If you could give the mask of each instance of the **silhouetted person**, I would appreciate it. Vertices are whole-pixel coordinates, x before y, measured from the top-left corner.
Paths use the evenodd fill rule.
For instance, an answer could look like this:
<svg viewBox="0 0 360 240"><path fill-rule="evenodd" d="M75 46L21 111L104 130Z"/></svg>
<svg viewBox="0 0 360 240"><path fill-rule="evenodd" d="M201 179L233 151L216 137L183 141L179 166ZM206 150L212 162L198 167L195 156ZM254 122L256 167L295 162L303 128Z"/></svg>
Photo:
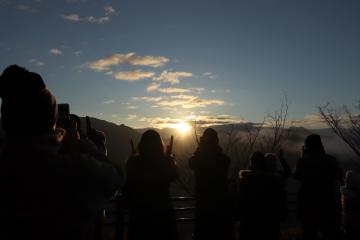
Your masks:
<svg viewBox="0 0 360 240"><path fill-rule="evenodd" d="M321 136L313 134L308 136L305 140L305 145L303 149L303 156L297 163L294 177L300 181L301 185L298 196L298 215L302 223L304 239L339 239L340 229L340 216L341 212L340 195L340 191L341 171L335 158L326 154L320 137Z"/></svg>
<svg viewBox="0 0 360 240"><path fill-rule="evenodd" d="M1 117L3 128L6 134L0 154L0 187L1 191L0 206L0 211L2 222L0 226L0 239L51 239L55 240L80 239L93 239L92 226L94 222L94 217L120 184L120 179L116 170L105 156L81 141L77 133L76 124L70 121L66 131L55 129L57 118L57 107L55 98L46 87L40 75L26 70L15 65L6 68L0 77ZM68 145L68 149L62 152L63 142Z"/></svg>
<svg viewBox="0 0 360 240"><path fill-rule="evenodd" d="M280 238L280 221L285 219L287 212L286 193L284 187L284 175L278 171L276 167L279 160L274 154L267 154L265 158L262 152L254 152L250 158L250 170L240 170L239 198L240 210L240 235L241 239L265 239L274 240Z"/></svg>
<svg viewBox="0 0 360 240"><path fill-rule="evenodd" d="M170 183L175 180L177 176L175 163L173 158L167 153L165 153L163 143L159 134L154 130L147 130L141 137L138 147L138 155L131 156L127 162L126 169L127 178L124 188L124 194L130 208L129 231L129 240L155 239L164 240L171 240L177 238L176 224L175 215L170 194Z"/></svg>
<svg viewBox="0 0 360 240"><path fill-rule="evenodd" d="M194 171L195 177L196 214L195 227L195 237L197 240L208 239L231 239L233 236L232 220L230 216L229 207L227 185L227 177L230 160L223 152L219 145L219 141L217 133L214 129L209 128L204 131L198 147L194 154L194 156L189 159L189 166Z"/></svg>
<svg viewBox="0 0 360 240"><path fill-rule="evenodd" d="M347 171L344 180L345 184L342 188L342 195L343 215L343 219L345 234L347 240L355 240L360 239L360 175L352 171Z"/></svg>

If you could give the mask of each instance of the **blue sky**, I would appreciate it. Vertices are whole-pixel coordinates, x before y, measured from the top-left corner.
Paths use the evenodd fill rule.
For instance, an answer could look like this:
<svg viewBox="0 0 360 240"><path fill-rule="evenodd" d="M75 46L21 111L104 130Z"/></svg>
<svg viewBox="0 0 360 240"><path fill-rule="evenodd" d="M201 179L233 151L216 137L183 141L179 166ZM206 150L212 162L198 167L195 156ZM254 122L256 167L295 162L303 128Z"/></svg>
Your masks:
<svg viewBox="0 0 360 240"><path fill-rule="evenodd" d="M290 118L306 125L316 122L317 106L332 102L338 105L344 104L353 105L359 100L360 77L360 2L353 0L342 1L320 0L158 0L120 0L116 1L92 0L0 0L1 31L0 46L0 68L16 63L41 74L59 102L70 102L72 112L82 115L89 115L117 123L123 123L135 127L153 126L162 127L187 119L194 119L212 122L260 121L269 113L279 108L283 92L289 96Z"/></svg>

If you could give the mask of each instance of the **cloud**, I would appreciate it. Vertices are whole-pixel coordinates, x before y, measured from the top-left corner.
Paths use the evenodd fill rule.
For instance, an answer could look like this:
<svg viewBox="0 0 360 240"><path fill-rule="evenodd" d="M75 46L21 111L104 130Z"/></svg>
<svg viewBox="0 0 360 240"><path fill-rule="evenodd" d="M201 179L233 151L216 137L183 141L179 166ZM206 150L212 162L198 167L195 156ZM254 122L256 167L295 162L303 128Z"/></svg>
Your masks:
<svg viewBox="0 0 360 240"><path fill-rule="evenodd" d="M29 59L29 63L34 64L36 66L40 67L45 65L45 63L37 59L33 58L31 59Z"/></svg>
<svg viewBox="0 0 360 240"><path fill-rule="evenodd" d="M102 103L108 105L108 104L112 104L116 102L113 100L105 100L107 101L103 101Z"/></svg>
<svg viewBox="0 0 360 240"><path fill-rule="evenodd" d="M171 88L161 88L157 89L159 92L164 93L187 93L191 91L189 89L179 88L175 88L169 87Z"/></svg>
<svg viewBox="0 0 360 240"><path fill-rule="evenodd" d="M111 6L106 6L104 7L105 13L105 15L110 15L115 14L118 12Z"/></svg>
<svg viewBox="0 0 360 240"><path fill-rule="evenodd" d="M162 100L164 98L160 97L133 97L133 100L136 101L141 101L139 100L150 102L158 102Z"/></svg>
<svg viewBox="0 0 360 240"><path fill-rule="evenodd" d="M121 80L128 81L133 82L131 81L136 81L148 78L152 78L155 74L154 72L149 72L138 70L136 71L118 72L113 75L116 79Z"/></svg>
<svg viewBox="0 0 360 240"><path fill-rule="evenodd" d="M114 54L110 56L103 58L99 59L89 63L89 68L98 71L104 71L109 70L111 66L121 65L126 63L131 65L138 66L156 67L160 67L164 65L168 62L169 62L169 58L168 58L161 56L137 56L136 53L130 52L132 53L122 54Z"/></svg>
<svg viewBox="0 0 360 240"><path fill-rule="evenodd" d="M225 102L223 100L215 99L204 99L197 96L187 95L175 95L177 96L163 97L136 97L132 99L135 100L141 100L149 102L154 102L153 108L154 107L160 107L164 109L174 109L178 107L181 108L185 109L198 108L206 107L210 105L217 105L219 106L224 104Z"/></svg>
<svg viewBox="0 0 360 240"><path fill-rule="evenodd" d="M213 99L203 99L196 96L186 95L179 95L175 96L171 96L171 98L166 101L162 101L156 104L161 107L180 107L185 109L196 108L206 107L210 105L223 105L224 101L223 100Z"/></svg>
<svg viewBox="0 0 360 240"><path fill-rule="evenodd" d="M128 115L127 119L129 120L133 120L137 119L137 115Z"/></svg>
<svg viewBox="0 0 360 240"><path fill-rule="evenodd" d="M20 11L27 12L37 12L35 11L37 10L29 5L23 4L19 4L15 6L16 9Z"/></svg>
<svg viewBox="0 0 360 240"><path fill-rule="evenodd" d="M223 115L218 115L214 116L210 115L192 115L187 117L186 120L190 122L196 122L196 125L202 127L207 127L215 125L235 124L236 123L247 123L247 122L239 118L240 117L233 116L226 114L221 114Z"/></svg>
<svg viewBox="0 0 360 240"><path fill-rule="evenodd" d="M130 105L126 108L133 110L133 109L137 109L139 107L136 106Z"/></svg>
<svg viewBox="0 0 360 240"><path fill-rule="evenodd" d="M151 127L158 128L167 128L172 127L180 122L183 122L183 120L174 118L170 118L152 117L141 117L143 118L138 117L137 120L140 122L146 122L146 125L150 125Z"/></svg>
<svg viewBox="0 0 360 240"><path fill-rule="evenodd" d="M78 57L82 54L82 51L80 50L76 51L75 50L74 55Z"/></svg>
<svg viewBox="0 0 360 240"><path fill-rule="evenodd" d="M172 72L164 70L159 76L154 78L155 81L167 82L173 85L179 83L181 78L192 77L193 75L192 73L188 72Z"/></svg>
<svg viewBox="0 0 360 240"><path fill-rule="evenodd" d="M65 15L62 17L66 20L75 22L80 21L82 21L81 17L77 14L72 14L70 15Z"/></svg>
<svg viewBox="0 0 360 240"><path fill-rule="evenodd" d="M159 88L161 84L155 83L150 83L152 84L148 85L147 90L148 92L152 92L158 90L158 88Z"/></svg>
<svg viewBox="0 0 360 240"><path fill-rule="evenodd" d="M54 48L52 49L50 49L49 52L50 54L59 56L62 55L63 55L63 53L60 49Z"/></svg>
<svg viewBox="0 0 360 240"><path fill-rule="evenodd" d="M104 9L104 15L99 17L89 16L83 16L83 17L77 14L73 14L65 15L62 16L64 20L72 22L83 22L99 24L103 24L110 21L110 17L113 15L118 15L118 12L111 6L105 6Z"/></svg>
<svg viewBox="0 0 360 240"><path fill-rule="evenodd" d="M77 14L72 14L68 15L64 15L62 16L63 18L64 19L71 22L86 22L91 23L102 24L109 21L110 19L108 16L100 17L97 18L93 16L89 16L81 17Z"/></svg>
<svg viewBox="0 0 360 240"><path fill-rule="evenodd" d="M205 92L205 88L201 88L197 87L199 88L190 88L190 90L197 92L199 94L201 94L204 90Z"/></svg>
<svg viewBox="0 0 360 240"><path fill-rule="evenodd" d="M215 75L211 72L205 72L204 71L203 76L205 76L211 79L215 78Z"/></svg>

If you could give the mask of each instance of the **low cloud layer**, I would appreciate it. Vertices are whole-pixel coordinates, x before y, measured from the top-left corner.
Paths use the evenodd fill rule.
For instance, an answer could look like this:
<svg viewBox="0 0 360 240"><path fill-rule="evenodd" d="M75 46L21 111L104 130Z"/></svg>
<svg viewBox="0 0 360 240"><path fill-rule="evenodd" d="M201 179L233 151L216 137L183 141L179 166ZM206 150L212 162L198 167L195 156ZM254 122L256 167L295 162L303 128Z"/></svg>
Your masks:
<svg viewBox="0 0 360 240"><path fill-rule="evenodd" d="M325 122L321 117L320 115L306 115L303 119L289 120L289 126L298 127L303 127L307 128L312 129L326 128L327 126Z"/></svg>
<svg viewBox="0 0 360 240"><path fill-rule="evenodd" d="M177 118L173 118L165 117L167 118L157 117L142 117L140 116L132 117L131 120L135 120L139 122L143 122L152 127L159 128L170 128L182 122L186 122L193 127L196 122L196 127L207 127L217 125L229 124L242 123L246 123L246 122L236 117L229 115L220 115L216 116L206 115L192 115L183 119Z"/></svg>

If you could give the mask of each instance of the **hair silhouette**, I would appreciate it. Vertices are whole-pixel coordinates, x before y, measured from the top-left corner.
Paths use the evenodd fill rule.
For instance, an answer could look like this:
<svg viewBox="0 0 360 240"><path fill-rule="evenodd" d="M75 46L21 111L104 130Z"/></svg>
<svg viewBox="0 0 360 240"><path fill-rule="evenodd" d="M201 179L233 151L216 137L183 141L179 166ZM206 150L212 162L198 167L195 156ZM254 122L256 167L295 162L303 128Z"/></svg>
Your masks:
<svg viewBox="0 0 360 240"><path fill-rule="evenodd" d="M143 157L146 158L160 159L164 157L164 146L161 138L159 134L159 133L154 130L146 130L141 137L140 141L138 145L139 154Z"/></svg>
<svg viewBox="0 0 360 240"><path fill-rule="evenodd" d="M305 140L304 151L304 153L308 154L315 153L325 154L325 152L321 139L320 135L314 134L310 134L312 135L307 136Z"/></svg>
<svg viewBox="0 0 360 240"><path fill-rule="evenodd" d="M250 157L250 169L254 171L264 171L266 169L265 158L263 153L259 151L255 151L257 152L252 153Z"/></svg>
<svg viewBox="0 0 360 240"><path fill-rule="evenodd" d="M217 132L213 129L211 128L207 128L204 132L200 139L200 144L203 145L218 145L219 140Z"/></svg>

